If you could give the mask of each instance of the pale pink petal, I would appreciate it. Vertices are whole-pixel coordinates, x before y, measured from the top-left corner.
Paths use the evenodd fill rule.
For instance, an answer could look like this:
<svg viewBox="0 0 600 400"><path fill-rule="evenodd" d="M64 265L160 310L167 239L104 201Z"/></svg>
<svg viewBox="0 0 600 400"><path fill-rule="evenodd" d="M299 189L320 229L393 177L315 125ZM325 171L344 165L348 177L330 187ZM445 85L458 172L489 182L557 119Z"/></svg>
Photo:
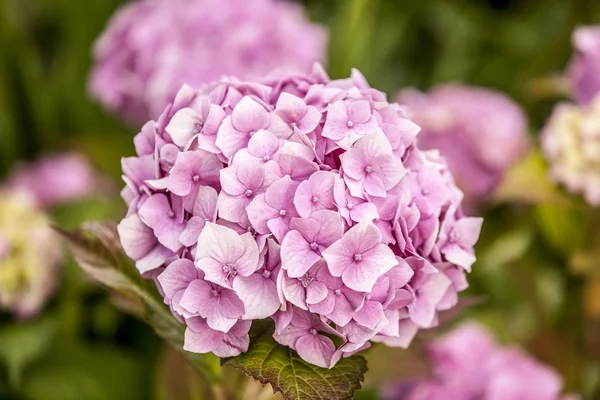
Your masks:
<svg viewBox="0 0 600 400"><path fill-rule="evenodd" d="M270 279L265 277L262 273L258 272L247 277L241 276L236 277L233 282L233 288L243 302L244 306L245 312L242 318L250 320L267 318L275 313L279 308L280 304L275 283Z"/></svg>
<svg viewBox="0 0 600 400"><path fill-rule="evenodd" d="M237 104L234 108L231 117L233 126L238 130L246 133L251 132L253 133L268 126L270 121L269 114L265 108L250 97L245 95Z"/></svg>
<svg viewBox="0 0 600 400"><path fill-rule="evenodd" d="M296 350L302 359L310 363L323 368L329 368L332 357L335 351L335 346L332 340L325 336L318 334L309 334L301 337L296 341L295 346Z"/></svg>
<svg viewBox="0 0 600 400"><path fill-rule="evenodd" d="M198 271L191 260L185 259L180 259L169 264L161 274L157 278L164 293L167 298L172 298L176 292L186 289L190 282L198 278Z"/></svg>
<svg viewBox="0 0 600 400"><path fill-rule="evenodd" d="M306 273L321 257L315 250L311 249L310 245L298 231L292 230L287 233L282 242L281 247L281 251L282 269L287 270L289 277L300 277Z"/></svg>

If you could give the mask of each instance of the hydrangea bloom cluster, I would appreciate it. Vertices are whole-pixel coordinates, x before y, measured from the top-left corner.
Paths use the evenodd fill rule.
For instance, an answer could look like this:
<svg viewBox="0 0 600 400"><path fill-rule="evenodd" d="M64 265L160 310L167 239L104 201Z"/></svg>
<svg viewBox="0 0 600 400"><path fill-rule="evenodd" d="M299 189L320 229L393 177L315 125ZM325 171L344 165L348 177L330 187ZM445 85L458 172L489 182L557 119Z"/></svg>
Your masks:
<svg viewBox="0 0 600 400"><path fill-rule="evenodd" d="M44 208L54 206L63 203L78 200L91 194L95 186L100 180L96 175L87 159L77 153L66 153L62 154L47 155L33 163L18 165L10 175L7 186L26 195L40 207Z"/></svg>
<svg viewBox="0 0 600 400"><path fill-rule="evenodd" d="M575 52L569 65L567 73L571 86L572 94L577 103L585 105L590 103L600 90L600 26L582 26L575 30L572 37L572 40Z"/></svg>
<svg viewBox="0 0 600 400"><path fill-rule="evenodd" d="M324 61L327 39L324 28L307 20L300 5L291 1L269 0L142 0L129 3L117 12L94 47L94 64L90 79L90 92L107 108L120 114L131 121L140 124L161 113L184 83L195 87L219 79L224 75L234 75L242 79L258 78L276 68L295 70L308 70L314 61Z"/></svg>
<svg viewBox="0 0 600 400"><path fill-rule="evenodd" d="M481 326L472 322L463 324L430 345L429 355L434 367L434 378L422 380L403 382L391 386L385 390L382 397L386 400L446 400L450 399L463 400L477 399L482 400L522 400L526 399L545 400L573 399L577 397L561 397L562 380L554 370L514 347L503 347L496 343L491 333Z"/></svg>
<svg viewBox="0 0 600 400"><path fill-rule="evenodd" d="M304 360L322 367L331 367L341 357L368 347L370 342L381 342L393 346L407 346L419 328L435 326L438 312L456 304L457 292L467 287L465 275L475 260L473 249L483 220L464 216L461 207L462 195L437 152L421 152L414 142L420 128L407 118L402 107L388 102L384 94L370 87L359 71L353 71L351 78L331 81L318 64L309 75L269 76L256 82L222 80L197 91L185 85L158 119L147 123L135 139L137 156L122 159L125 187L122 194L129 206L128 216L118 226L123 247L142 273L155 278L174 314L186 323L185 350L226 357L248 350L251 320L271 317L275 322L275 340L297 351Z"/></svg>
<svg viewBox="0 0 600 400"><path fill-rule="evenodd" d="M414 120L422 129L419 139L419 146L424 149L438 149L447 161L459 187L465 192L466 202L471 206L475 205L496 186L505 171L522 156L528 145L526 116L520 107L513 101L501 93L487 89L456 84L444 84L433 88L429 93L422 93L413 89L406 89L398 93L396 100L409 106Z"/></svg>
<svg viewBox="0 0 600 400"><path fill-rule="evenodd" d="M23 196L22 193L3 189L0 193L0 308L11 312L20 318L28 318L37 314L41 309L54 289L57 281L57 272L62 260L62 247L59 240L50 227L49 222L45 215L38 209L29 196Z"/></svg>
<svg viewBox="0 0 600 400"><path fill-rule="evenodd" d="M600 158L600 97L598 97L588 106L565 103L556 106L541 135L542 148L546 157L549 161L551 177L558 182L563 183L569 191L576 193L582 193L589 204L596 206L600 204L600 170L598 162Z"/></svg>

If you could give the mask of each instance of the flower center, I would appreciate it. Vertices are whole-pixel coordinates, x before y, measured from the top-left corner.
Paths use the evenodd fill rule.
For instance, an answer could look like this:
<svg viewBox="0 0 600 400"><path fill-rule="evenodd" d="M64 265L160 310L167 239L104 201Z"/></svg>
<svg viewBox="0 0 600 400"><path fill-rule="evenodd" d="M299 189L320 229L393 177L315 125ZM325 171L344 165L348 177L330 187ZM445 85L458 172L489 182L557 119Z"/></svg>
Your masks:
<svg viewBox="0 0 600 400"><path fill-rule="evenodd" d="M351 210L353 206L352 203L349 202L347 205L347 207L350 211Z"/></svg>
<svg viewBox="0 0 600 400"><path fill-rule="evenodd" d="M219 295L217 294L219 294L217 289L212 289L211 292L212 296L215 297Z"/></svg>
<svg viewBox="0 0 600 400"><path fill-rule="evenodd" d="M198 122L194 124L193 134L198 134L202 131L203 125L201 122Z"/></svg>
<svg viewBox="0 0 600 400"><path fill-rule="evenodd" d="M311 335L315 335L317 334L317 330L315 328L311 328L309 331L309 332Z"/></svg>
<svg viewBox="0 0 600 400"><path fill-rule="evenodd" d="M271 271L269 270L265 270L262 274L264 278L269 278L271 275Z"/></svg>
<svg viewBox="0 0 600 400"><path fill-rule="evenodd" d="M254 135L254 134L257 132L252 130L248 132L248 134L250 137Z"/></svg>
<svg viewBox="0 0 600 400"><path fill-rule="evenodd" d="M430 192L427 188L423 188L421 191L422 195L424 196L428 196Z"/></svg>
<svg viewBox="0 0 600 400"><path fill-rule="evenodd" d="M227 278L236 276L238 272L238 268L234 265L230 263L226 263L228 264L223 265L223 271L226 275Z"/></svg>
<svg viewBox="0 0 600 400"><path fill-rule="evenodd" d="M266 162L270 160L270 156L268 155L265 155L265 157L264 155L262 159L264 159L262 160Z"/></svg>
<svg viewBox="0 0 600 400"><path fill-rule="evenodd" d="M298 280L304 288L307 288L313 280L313 277L307 274L306 274L299 278L297 278Z"/></svg>
<svg viewBox="0 0 600 400"><path fill-rule="evenodd" d="M319 198L317 196L313 196L311 200L312 202L316 204L317 202L318 204Z"/></svg>
<svg viewBox="0 0 600 400"><path fill-rule="evenodd" d="M355 253L353 257L354 261L356 261L357 262L362 260L362 255L359 253Z"/></svg>
<svg viewBox="0 0 600 400"><path fill-rule="evenodd" d="M318 244L316 242L312 242L311 244L310 242L310 248L314 251L316 251L318 248Z"/></svg>
<svg viewBox="0 0 600 400"><path fill-rule="evenodd" d="M340 289L336 289L334 292L335 295L338 296L341 294L341 290Z"/></svg>
<svg viewBox="0 0 600 400"><path fill-rule="evenodd" d="M348 128L352 128L354 125L353 121L349 120L348 122L347 120L347 126Z"/></svg>
<svg viewBox="0 0 600 400"><path fill-rule="evenodd" d="M367 294L366 296L366 300L371 300L371 294Z"/></svg>
<svg viewBox="0 0 600 400"><path fill-rule="evenodd" d="M175 213L173 211L169 211L168 213L168 217L170 218L174 218L175 217Z"/></svg>
<svg viewBox="0 0 600 400"><path fill-rule="evenodd" d="M192 178L192 179L194 182L198 182L200 179L201 178L197 175L194 175Z"/></svg>
<svg viewBox="0 0 600 400"><path fill-rule="evenodd" d="M366 166L364 170L366 172L364 173L370 174L373 170L372 166L368 165L369 166Z"/></svg>
<svg viewBox="0 0 600 400"><path fill-rule="evenodd" d="M249 189L245 192L246 197L252 197L253 195L253 191Z"/></svg>
<svg viewBox="0 0 600 400"><path fill-rule="evenodd" d="M279 211L279 215L282 217L284 217L286 214L286 210L282 209Z"/></svg>

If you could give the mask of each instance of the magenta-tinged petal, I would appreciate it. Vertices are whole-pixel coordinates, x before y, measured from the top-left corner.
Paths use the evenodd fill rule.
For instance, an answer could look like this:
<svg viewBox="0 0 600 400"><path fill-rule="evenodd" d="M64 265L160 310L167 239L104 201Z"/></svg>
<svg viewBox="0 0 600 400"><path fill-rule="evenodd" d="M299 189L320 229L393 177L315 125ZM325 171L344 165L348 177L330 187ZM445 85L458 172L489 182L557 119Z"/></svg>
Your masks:
<svg viewBox="0 0 600 400"><path fill-rule="evenodd" d="M264 193L255 197L246 209L248 216L248 218L254 228L258 233L265 234L270 233L267 223L270 219L278 218L280 215L278 210L272 207L266 202Z"/></svg>
<svg viewBox="0 0 600 400"><path fill-rule="evenodd" d="M208 222L202 231L199 238L199 244L196 257L199 261L203 258L210 258L222 264L233 263L244 254L245 246L240 235L229 228Z"/></svg>
<svg viewBox="0 0 600 400"><path fill-rule="evenodd" d="M165 264L169 260L176 256L172 251L163 246L159 244L146 255L136 261L136 267L142 275L153 271L159 268Z"/></svg>
<svg viewBox="0 0 600 400"><path fill-rule="evenodd" d="M374 330L381 321L385 320L385 316L382 304L378 302L372 301L366 301L362 308L354 313L353 319L361 325L369 329Z"/></svg>
<svg viewBox="0 0 600 400"><path fill-rule="evenodd" d="M310 243L307 242L298 231L292 230L286 234L282 242L281 249L282 269L286 270L290 277L297 278L305 274L321 257L316 251L311 248Z"/></svg>
<svg viewBox="0 0 600 400"><path fill-rule="evenodd" d="M179 303L184 309L193 314L199 313L205 317L206 317L207 311L212 311L210 306L216 304L216 299L213 299L211 284L200 279L196 279L190 282L189 282Z"/></svg>
<svg viewBox="0 0 600 400"><path fill-rule="evenodd" d="M239 150L247 145L249 138L248 133L238 131L234 127L231 120L231 117L226 117L217 132L215 144L227 158L231 157Z"/></svg>
<svg viewBox="0 0 600 400"><path fill-rule="evenodd" d="M206 222L205 218L197 216L193 216L188 222L185 228L181 233L179 237L179 241L186 247L190 247L197 244L199 236Z"/></svg>
<svg viewBox="0 0 600 400"><path fill-rule="evenodd" d="M234 291L225 289L220 291L220 295L219 310L224 317L236 319L240 318L245 312L244 304L242 301Z"/></svg>
<svg viewBox="0 0 600 400"><path fill-rule="evenodd" d="M176 214L172 209L166 196L162 194L157 194L150 197L142 206L139 211L139 215L146 224L151 227L156 235L159 242L169 249L175 252L183 246L178 239L185 226L177 221Z"/></svg>
<svg viewBox="0 0 600 400"><path fill-rule="evenodd" d="M134 214L122 220L117 227L121 243L126 254L131 258L135 260L138 260L148 254L158 243L156 237L151 228L144 224L138 215Z"/></svg>
<svg viewBox="0 0 600 400"><path fill-rule="evenodd" d="M201 127L201 121L195 110L188 108L183 108L178 111L175 114L171 119L165 130L171 137L174 143L180 147L182 147L195 135L199 134Z"/></svg>
<svg viewBox="0 0 600 400"><path fill-rule="evenodd" d="M312 282L306 289L306 303L310 305L311 304L315 304L320 302L324 300L328 294L328 289L323 283L319 282Z"/></svg>
<svg viewBox="0 0 600 400"><path fill-rule="evenodd" d="M248 152L255 157L259 158L266 162L276 153L280 146L279 138L274 134L267 130L261 129L256 132L250 139L248 145Z"/></svg>
<svg viewBox="0 0 600 400"><path fill-rule="evenodd" d="M314 333L302 336L296 341L295 346L298 355L306 361L323 368L329 368L332 357L335 351L335 346L332 340L325 336Z"/></svg>
<svg viewBox="0 0 600 400"><path fill-rule="evenodd" d="M253 273L260 268L259 261L259 251L258 246L252 235L249 233L241 235L241 239L243 248L243 252L240 256L235 262L235 264L238 270L238 275L245 276L249 276Z"/></svg>
<svg viewBox="0 0 600 400"><path fill-rule="evenodd" d="M348 116L349 121L353 121L353 124L358 123L358 124L367 122L371 118L372 114L371 106L368 101L362 100L353 102L349 105L347 110Z"/></svg>
<svg viewBox="0 0 600 400"><path fill-rule="evenodd" d="M250 132L254 133L260 129L266 128L269 124L269 115L266 109L250 97L246 96L234 107L232 115L232 123L235 128L236 129L242 132L250 133Z"/></svg>
<svg viewBox="0 0 600 400"><path fill-rule="evenodd" d="M171 298L175 295L176 292L186 289L192 281L198 278L198 271L191 260L185 259L181 259L175 261L168 265L162 273L158 276L158 280L166 297Z"/></svg>
<svg viewBox="0 0 600 400"><path fill-rule="evenodd" d="M196 353L207 353L215 350L219 345L222 339L222 332L211 329L202 318L198 317L186 320L187 326L184 339L184 350Z"/></svg>
<svg viewBox="0 0 600 400"><path fill-rule="evenodd" d="M233 288L243 302L244 306L245 312L242 318L250 320L267 318L275 313L279 308L280 304L275 283L269 278L264 276L263 273L257 272L247 277L241 276L234 279L233 284Z"/></svg>

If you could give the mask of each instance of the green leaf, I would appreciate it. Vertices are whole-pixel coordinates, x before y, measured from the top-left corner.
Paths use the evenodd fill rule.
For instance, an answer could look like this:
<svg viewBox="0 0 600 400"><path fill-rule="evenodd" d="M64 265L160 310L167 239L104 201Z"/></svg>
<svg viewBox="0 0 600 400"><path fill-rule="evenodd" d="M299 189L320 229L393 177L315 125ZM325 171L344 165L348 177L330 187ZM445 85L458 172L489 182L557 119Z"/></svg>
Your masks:
<svg viewBox="0 0 600 400"><path fill-rule="evenodd" d="M81 268L93 279L129 299L127 310L146 320L154 329L156 333L178 351L182 353L194 368L209 381L216 382L219 377L220 370L217 358L211 354L197 354L183 351L184 325L177 321L163 301L152 281L143 279L131 261L125 254L120 244L115 224L110 222L91 222L84 225L81 229L70 231L56 229L63 237Z"/></svg>
<svg viewBox="0 0 600 400"><path fill-rule="evenodd" d="M0 359L6 364L11 385L18 386L21 382L23 370L28 364L41 356L48 347L53 336L54 328L54 322L48 317L44 317L31 321L3 326L0 330Z"/></svg>
<svg viewBox="0 0 600 400"><path fill-rule="evenodd" d="M272 323L266 321L258 323L254 322L250 335L250 347L248 352L222 361L222 366L230 366L241 370L250 376L264 384L270 383L275 391L280 391L286 400L317 400L352 399L354 391L360 389L367 367L365 359L357 355L347 358L342 358L332 369L325 369L310 364L301 359L296 352L284 346L279 345L272 337L273 327Z"/></svg>

